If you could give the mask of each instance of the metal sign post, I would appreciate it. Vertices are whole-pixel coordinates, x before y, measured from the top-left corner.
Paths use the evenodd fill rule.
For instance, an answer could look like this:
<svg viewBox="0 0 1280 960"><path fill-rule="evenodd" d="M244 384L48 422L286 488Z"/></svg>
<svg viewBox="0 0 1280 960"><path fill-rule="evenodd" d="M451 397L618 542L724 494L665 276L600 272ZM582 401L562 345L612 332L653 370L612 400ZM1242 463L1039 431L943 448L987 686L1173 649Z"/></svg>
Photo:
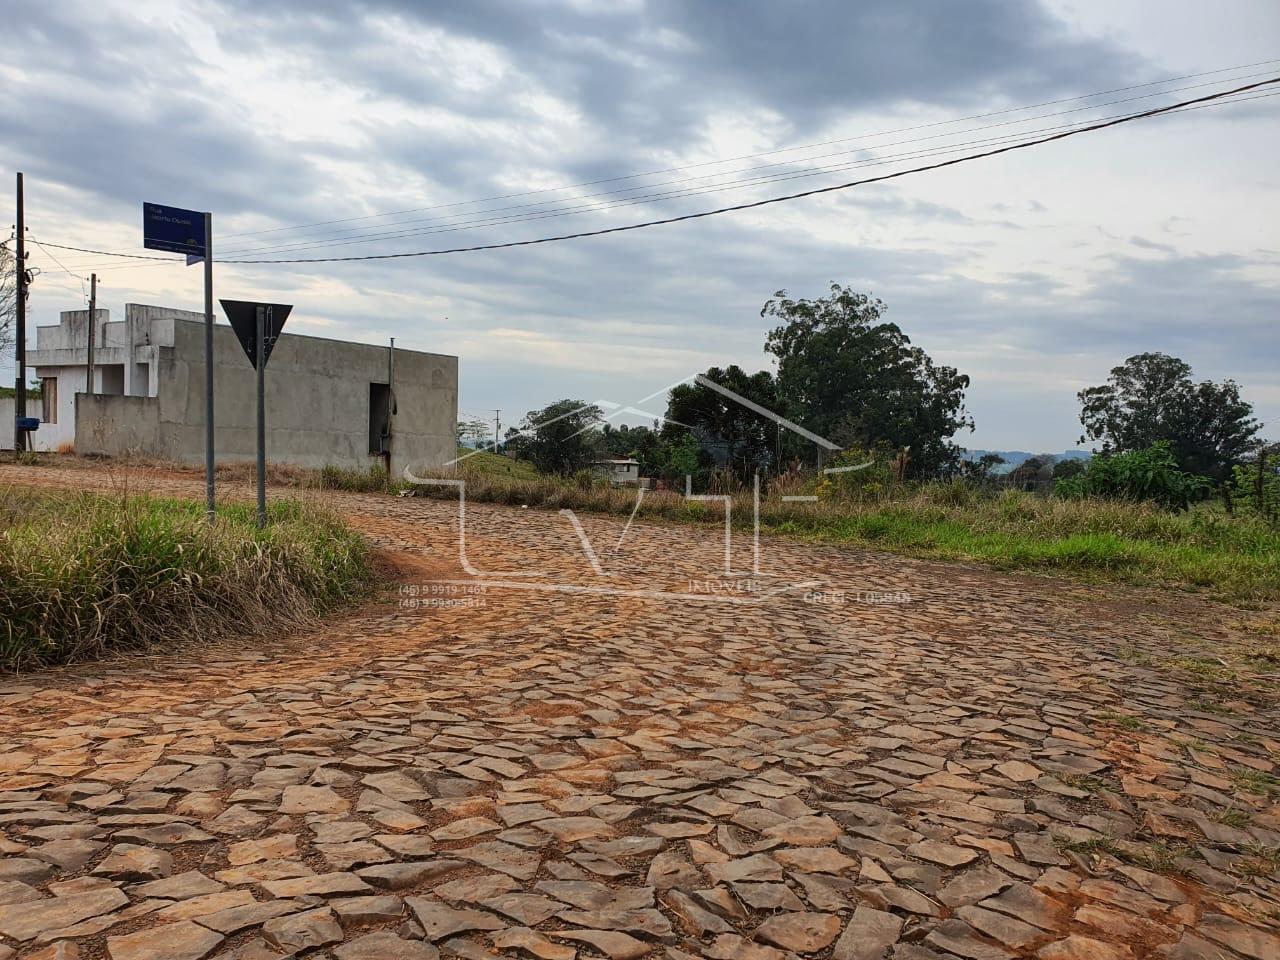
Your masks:
<svg viewBox="0 0 1280 960"><path fill-rule="evenodd" d="M265 462L265 357L264 352L266 336L265 332L269 327L269 315L272 311L271 305L258 305L255 310L256 318L256 416L257 438L256 461L257 489L257 509L258 527L263 528L266 522Z"/></svg>
<svg viewBox="0 0 1280 960"><path fill-rule="evenodd" d="M243 349L255 368L257 388L256 419L257 516L259 528L266 525L265 464L266 431L265 422L265 368L275 344L292 309L292 305L274 304L228 300L220 300L221 304Z"/></svg>
<svg viewBox="0 0 1280 960"><path fill-rule="evenodd" d="M188 266L203 260L204 268L205 319L206 507L208 519L212 522L215 514L215 481L214 364L213 360L214 338L212 250L212 214L152 203L143 203L144 248L186 254Z"/></svg>
<svg viewBox="0 0 1280 960"><path fill-rule="evenodd" d="M206 447L205 453L206 465L206 508L209 521L213 521L216 507L215 482L214 358L213 268L212 253L212 235L211 214L207 212L204 217L205 252L204 261L205 309L205 379Z"/></svg>

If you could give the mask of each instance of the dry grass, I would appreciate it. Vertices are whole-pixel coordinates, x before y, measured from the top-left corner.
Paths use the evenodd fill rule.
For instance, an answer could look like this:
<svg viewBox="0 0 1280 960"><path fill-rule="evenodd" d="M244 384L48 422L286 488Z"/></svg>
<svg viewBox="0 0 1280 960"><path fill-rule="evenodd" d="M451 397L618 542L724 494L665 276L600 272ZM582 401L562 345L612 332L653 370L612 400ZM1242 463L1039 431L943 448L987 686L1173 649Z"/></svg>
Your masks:
<svg viewBox="0 0 1280 960"><path fill-rule="evenodd" d="M994 494L953 482L901 487L884 496L859 500L824 496L815 503L783 501L782 495L796 495L800 490L768 490L759 503L762 531L858 545L917 556L975 561L1001 568L1067 572L1088 578L1206 589L1213 596L1233 602L1258 603L1280 598L1280 528L1254 517L1232 517L1207 509L1177 514L1149 504L1104 500L1064 500L1011 491ZM473 501L629 515L636 506L637 491L600 485L584 488L555 476L520 481L484 474L466 474L466 497ZM677 492L646 492L637 516L683 522L723 522L724 508L719 502L688 501ZM749 528L754 514L751 491L731 496L734 524ZM449 498L457 495L452 488L422 486L418 495Z"/></svg>
<svg viewBox="0 0 1280 960"><path fill-rule="evenodd" d="M112 651L142 648L173 639L208 639L303 624L323 611L365 593L371 574L365 542L332 515L310 504L285 499L271 505L267 528L258 530L249 504L223 507L213 525L206 522L202 505L189 501L140 496L48 492L14 488L0 491L0 668L15 669L87 658Z"/></svg>

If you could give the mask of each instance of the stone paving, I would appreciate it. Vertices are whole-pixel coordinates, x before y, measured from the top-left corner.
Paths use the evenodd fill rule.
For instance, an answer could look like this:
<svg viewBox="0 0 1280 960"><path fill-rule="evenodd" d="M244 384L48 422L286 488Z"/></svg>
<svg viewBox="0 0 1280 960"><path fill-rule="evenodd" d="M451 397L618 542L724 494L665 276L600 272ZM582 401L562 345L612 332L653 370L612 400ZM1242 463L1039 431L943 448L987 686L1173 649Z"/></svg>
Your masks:
<svg viewBox="0 0 1280 960"><path fill-rule="evenodd" d="M1214 692L1155 663L1192 635L1211 646L1233 614L1207 604L775 541L763 544L761 582L817 582L764 600L724 583L718 530L635 525L615 551L624 519L583 518L605 574L596 575L566 517L514 508L468 507L468 556L477 568L506 573L457 588L456 505L439 501L341 494L333 502L399 561L405 590L305 635L0 679L0 959L259 960L297 955L352 960L458 958L779 960L794 956L840 960L1201 958L1280 957L1280 805L1277 801L1278 711L1265 679ZM150 486L194 495L198 480L153 475ZM46 470L43 483L92 483L87 471ZM32 475L0 467L0 483Z"/></svg>

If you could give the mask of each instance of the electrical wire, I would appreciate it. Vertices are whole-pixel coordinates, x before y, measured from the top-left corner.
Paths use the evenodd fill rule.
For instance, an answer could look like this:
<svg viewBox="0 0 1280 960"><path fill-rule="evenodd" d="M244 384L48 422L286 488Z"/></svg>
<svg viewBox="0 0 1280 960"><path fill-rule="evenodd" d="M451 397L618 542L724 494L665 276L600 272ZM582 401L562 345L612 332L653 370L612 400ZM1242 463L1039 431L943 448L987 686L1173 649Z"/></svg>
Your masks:
<svg viewBox="0 0 1280 960"><path fill-rule="evenodd" d="M447 222L439 226L376 234L313 240L268 247L226 251L223 255L230 260L248 253L278 253L332 247L451 232L487 226L529 222L575 214L611 210L633 205L675 198L686 198L724 191L831 174L859 168L879 166L900 161L954 153L974 147L1030 139L1041 134L1073 128L1126 115L1116 114L1111 116L1042 128L996 137L976 139L884 156L851 161L831 166L731 180L709 185L684 188L623 198L607 203L585 203L539 212ZM502 208L482 213L495 213ZM591 200L589 195L580 200Z"/></svg>
<svg viewBox="0 0 1280 960"><path fill-rule="evenodd" d="M69 276L79 281L82 289L82 295L87 298L87 292L84 286L85 278L74 273L70 270L52 253L48 250L34 237L29 237L30 241L33 243L61 269Z"/></svg>
<svg viewBox="0 0 1280 960"><path fill-rule="evenodd" d="M882 165L902 160L949 154L969 147L1017 140L1076 126L1116 118L1123 114L1020 132L1015 134L953 143L886 156L863 159L828 167L764 175L619 199L606 203L580 203L575 206L561 207L547 211L503 216L488 216L501 210L543 206L546 202L477 212L484 215L472 220L443 221L447 226L425 227L393 232L326 239L319 238L287 244L223 252L224 262L232 262L239 254L293 252L410 237L455 232L479 227L536 221L581 213L596 212L660 200L694 197L727 190L830 174L850 169ZM165 263L175 262L169 257L148 258L120 253L119 255ZM1239 102L1260 97L1235 95L1229 102ZM595 197L623 191L608 191L602 194L588 195L577 199L585 201ZM627 187L624 192L664 185L654 184L647 187ZM1062 114L1047 114L1024 120L1041 119ZM756 168L761 170L787 164L772 164ZM1006 124L994 124L974 129L979 130ZM86 263L85 269L93 269L94 263ZM1095 104L1090 109L1111 104ZM949 136L972 131L957 131ZM1145 96L1115 102L1126 102ZM901 143L919 142L913 139ZM673 184L687 181L675 180ZM104 256L112 253L103 251Z"/></svg>
<svg viewBox="0 0 1280 960"><path fill-rule="evenodd" d="M1042 106L1093 99L1113 93L1122 92L1223 73L1234 72L1264 64L1280 62L1276 60L1268 60L1175 77L1068 98L1020 107L1007 108L999 111L908 127L869 136L878 137L897 132L954 124L981 118L1031 110ZM1139 96L1085 105L1069 110L989 124L963 130L877 145L876 149L965 134L991 128L1029 122L1035 120L1113 105L1156 96L1161 96L1220 83L1252 78L1259 74L1251 74L1166 90ZM383 234L353 234L346 233L330 238L309 238L290 243L256 248L234 248L223 252L223 257L249 253L283 252L288 249L316 249L326 239L344 240L349 238L375 240L379 239L417 235L419 231L397 231ZM666 169L678 170L732 162L746 158L792 152L814 146L837 143L847 143L853 137L825 141L821 143L766 151L737 158L727 158ZM659 186L672 185L697 179L730 175L727 171L723 173L704 174L699 177L672 180L665 183L631 186L571 199L582 200L594 197L654 188ZM849 149L815 157L799 158L778 163L762 165L754 169L759 170L830 158L864 149L873 149L869 146ZM548 200L535 203L494 208L476 212L485 216L505 210L544 206L549 203L564 202L559 200ZM662 171L601 179L590 183L599 183L625 180L648 176ZM303 225L295 229L301 229L330 222L347 222L364 219L371 219L395 214L380 214L359 218L349 218L345 221L324 221L319 224ZM424 218L417 220L397 221L386 226L393 227L405 226L419 222L433 222L433 218ZM228 237L246 236L263 233L271 233L292 230L296 228L286 227L272 230L243 234L232 234ZM459 206L484 202L484 198L475 200L438 205L442 207ZM524 195L565 190L573 187L562 187L536 191L526 191ZM490 223L509 222L506 217L477 222ZM168 257L153 258L159 262L168 262ZM708 193L717 188L707 184ZM737 173L747 173L753 171L745 170Z"/></svg>
<svg viewBox="0 0 1280 960"><path fill-rule="evenodd" d="M925 137L914 137L907 140L893 141L875 146L857 146L823 155L805 157L756 166L744 170L673 179L658 183L640 184L640 186L620 187L576 197L568 197L563 200L546 200L523 204L494 207L488 210L475 211L475 215L482 215L485 219L491 214L509 210L527 210L565 202L591 200L597 197L609 197L641 190L668 186L716 177L725 177L729 175L750 174L776 168L794 169L796 164L811 163L815 160L827 160L869 150L883 150L888 147L903 146L926 141L939 140L944 137L954 137L1000 127L1008 127L1012 124L1030 123L1040 120L1077 113L1083 110L1094 110L1141 100L1148 100L1152 97L1165 96L1215 85L1223 81L1213 81L1206 83L1194 83L1184 87L1177 87L1168 90L1115 100L1110 100L1046 114L1039 114L1014 120L1003 120L999 123L992 123L948 133L935 133ZM417 236L421 233L430 233L435 231L410 229L379 233L356 233L346 232L327 237L311 237L292 242L262 247L235 247L222 253L225 257L239 256L250 253L282 252L286 250L314 250L318 247L331 246L325 241L334 241L333 246L342 246L347 242L359 242ZM400 220L386 226L390 228L409 227L413 224L448 224L449 221L438 218L418 218L410 220ZM746 178L719 184L704 184L705 191L711 192L749 182ZM1038 131L1025 131L1011 135L1013 137L1030 136L1030 134L1046 132L1050 129L1063 129L1069 123L1056 128L1043 128ZM986 141L979 140L948 144L947 148L977 145ZM1231 82L1265 76L1265 73L1255 73L1231 78ZM492 220L460 221L464 224L479 223L502 223L507 218L499 218ZM895 156L899 159L911 156L914 151L909 151ZM850 166L832 166L829 170L851 169ZM824 172L824 168L819 168L813 173L804 175L816 175ZM756 178L762 183L772 174ZM792 179L793 174L781 179ZM481 201L460 201L464 203ZM677 192L668 196L678 196ZM922 156L929 155L922 151ZM648 195L652 197L661 195Z"/></svg>
<svg viewBox="0 0 1280 960"><path fill-rule="evenodd" d="M459 222L451 227L421 228L376 239L360 238L344 241L307 243L264 248L264 252L282 252L288 249L310 249L379 241L385 239L452 232L497 224L523 223L581 213L614 209L630 205L675 197L684 198L751 186L826 174L928 156L946 155L974 145L1026 140L1036 134L1065 129L1080 129L1081 125L1128 116L1119 115L1052 127L1010 135L936 147L887 157L855 161L839 166L728 182L701 188L688 188L620 200L608 206L589 204L537 214L527 214ZM1169 112L1184 112L1275 96L1279 91L1249 95L1233 94L1220 101L1187 107L1172 105ZM154 262L136 264L130 267L113 267L118 270L181 262L167 257L150 257L101 251L101 255L129 257ZM242 260L229 259L220 262L246 262ZM92 268L94 263L84 264L86 269ZM69 248L90 252L85 248Z"/></svg>
<svg viewBox="0 0 1280 960"><path fill-rule="evenodd" d="M399 259L530 246L572 239L600 236L697 219L769 205L842 190L938 169L1048 143L1089 132L1093 132L1131 122L1200 106L1216 105L1218 101L1280 82L1279 76L1238 87L1137 113L1088 124L1047 136L1005 145L989 150L840 184L815 188L795 193L638 223L525 240L431 250L335 257L255 259L231 259L216 261L231 264L316 263ZM114 254L104 251L50 244L62 248L100 255L119 256L131 259L177 261L172 259L131 254Z"/></svg>
<svg viewBox="0 0 1280 960"><path fill-rule="evenodd" d="M341 262L407 258L528 246L588 237L605 235L702 218L759 207L847 189L875 182L880 182L969 162L1064 139L1084 133L1098 131L1119 125L1168 113L1198 104L1206 104L1236 94L1279 83L1280 76L1162 107L1069 130L1033 140L1006 145L990 150L855 181L689 214L598 230L519 241L447 249L328 258L294 258L263 260L232 259L222 262L239 264Z"/></svg>
<svg viewBox="0 0 1280 960"><path fill-rule="evenodd" d="M670 167L640 173L596 179L558 187L545 188L379 213L226 235L223 239L229 239L306 229L311 227L363 221L464 205L523 197L688 170L848 142L853 139L885 136L1005 115L1043 107L1075 102L1108 95L1278 63L1280 59L1271 59L1194 73L1080 95L950 119L897 128L872 134L860 134L853 137L841 138Z"/></svg>

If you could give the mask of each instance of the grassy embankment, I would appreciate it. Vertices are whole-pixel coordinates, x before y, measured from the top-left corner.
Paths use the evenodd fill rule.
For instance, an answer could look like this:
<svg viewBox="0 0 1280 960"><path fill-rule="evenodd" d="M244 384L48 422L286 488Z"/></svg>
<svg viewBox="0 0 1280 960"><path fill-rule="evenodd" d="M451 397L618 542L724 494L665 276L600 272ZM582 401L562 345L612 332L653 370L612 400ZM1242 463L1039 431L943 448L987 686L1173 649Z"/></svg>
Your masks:
<svg viewBox="0 0 1280 960"><path fill-rule="evenodd" d="M145 648L162 641L205 640L301 625L327 609L362 596L372 578L365 541L326 511L291 499L271 504L267 528L257 529L252 504L221 506L216 524L207 524L202 503L140 496L109 496L12 488L0 491L0 669L22 668Z"/></svg>
<svg viewBox="0 0 1280 960"><path fill-rule="evenodd" d="M1252 515L1229 517L1211 503L1177 514L1150 504L1105 500L1068 500L1011 491L993 493L959 484L932 483L891 487L883 497L862 499L825 498L816 504L782 502L781 493L804 494L812 489L772 490L761 499L761 528L767 532L923 557L978 562L998 568L1059 572L1081 579L1200 589L1216 598L1247 605L1280 600L1280 529ZM635 507L635 492L601 485L584 486L564 478L539 474L531 464L480 451L460 461L456 470L433 475L466 478L468 500L626 515ZM377 467L370 470L289 471L270 480L302 488L392 492L407 488ZM678 493L647 492L638 516L680 522L722 522L720 504L685 501ZM752 504L749 492L734 497L733 520L742 528L751 525ZM456 491L446 487L421 487L418 495L453 498Z"/></svg>
<svg viewBox="0 0 1280 960"><path fill-rule="evenodd" d="M389 477L384 467L380 464L362 470L332 466L325 466L317 473L295 480L303 485L311 485L326 489L334 489L358 492L393 492L407 488L409 484L402 479ZM514 483L535 482L543 478L535 467L526 461L511 458L490 452L458 447L455 470L463 475ZM442 473L438 476L454 477L456 473Z"/></svg>
<svg viewBox="0 0 1280 960"><path fill-rule="evenodd" d="M884 498L867 500L824 499L817 503L783 502L780 495L762 496L760 516L762 531L931 558L973 561L1004 569L1058 571L1085 578L1200 589L1237 604L1280 600L1280 529L1254 517L1231 518L1209 507L1176 514L1148 504L1100 500L1070 501L1011 491L991 495L956 483L905 486ZM636 492L602 486L584 487L557 477L510 478L464 467L467 500L629 515L635 506ZM645 494L638 516L685 522L722 522L723 509L718 503L688 502L676 492ZM736 524L748 528L752 521L752 495L740 493L734 496L733 517ZM449 488L420 488L421 496L454 497Z"/></svg>

